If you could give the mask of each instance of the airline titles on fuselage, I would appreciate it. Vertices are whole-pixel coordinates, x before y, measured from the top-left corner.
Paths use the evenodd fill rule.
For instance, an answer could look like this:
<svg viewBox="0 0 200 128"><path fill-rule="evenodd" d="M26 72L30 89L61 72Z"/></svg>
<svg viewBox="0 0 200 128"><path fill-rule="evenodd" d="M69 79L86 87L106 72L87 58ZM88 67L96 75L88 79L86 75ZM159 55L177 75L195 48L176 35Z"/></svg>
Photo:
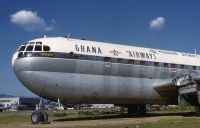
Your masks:
<svg viewBox="0 0 200 128"><path fill-rule="evenodd" d="M89 53L102 54L102 51L100 47L92 46L76 45L75 46L76 51L85 53Z"/></svg>
<svg viewBox="0 0 200 128"><path fill-rule="evenodd" d="M163 54L172 55L178 55L176 56L180 55L188 57L198 58L199 56L196 54L184 53L180 53L172 51L160 50L150 49L150 53L151 52L155 54L159 54L159 53Z"/></svg>
<svg viewBox="0 0 200 128"><path fill-rule="evenodd" d="M156 55L152 53L142 52L131 51L127 51L127 52L129 55L129 57L137 58L142 59L146 59L155 60L156 59Z"/></svg>
<svg viewBox="0 0 200 128"><path fill-rule="evenodd" d="M100 47L98 46L79 45L76 44L75 46L75 50L78 52L87 53L102 54L102 51ZM132 58L143 59L147 59L154 60L156 59L156 55L153 53L149 53L145 52L133 51L130 50L126 51L128 53L128 57ZM115 48L114 50L109 52L109 53L113 53L113 55L116 56L119 54L115 55L114 53L116 52ZM118 53L122 53L118 51L117 51Z"/></svg>

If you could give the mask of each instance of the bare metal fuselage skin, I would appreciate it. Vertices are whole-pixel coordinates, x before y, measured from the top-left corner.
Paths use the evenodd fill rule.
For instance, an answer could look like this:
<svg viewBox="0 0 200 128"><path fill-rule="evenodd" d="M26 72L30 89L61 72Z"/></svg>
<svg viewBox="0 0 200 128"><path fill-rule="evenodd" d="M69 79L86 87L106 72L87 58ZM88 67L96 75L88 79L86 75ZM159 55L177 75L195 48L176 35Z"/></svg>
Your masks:
<svg viewBox="0 0 200 128"><path fill-rule="evenodd" d="M169 91L164 94L160 94L160 92L155 89L156 83L162 82L164 80L169 80L177 76L182 76L189 73L190 71L186 69L167 68L151 66L138 65L106 62L100 61L87 60L64 58L45 57L29 56L25 56L27 57L15 58L13 61L13 68L16 75L21 82L30 90L39 96L54 100L60 99L63 103L103 103L123 105L142 104L177 104L177 96L178 96L176 87L169 88Z"/></svg>
<svg viewBox="0 0 200 128"><path fill-rule="evenodd" d="M176 69L167 69L135 65L120 64L116 63L102 62L89 61L72 59L59 59L44 57L24 57L16 60L14 66L15 72L20 81L29 89L33 92L40 96L55 100L59 98L64 102L69 103L101 103L124 104L144 104L148 103L150 104L154 103L161 104L170 104L170 101L174 99L177 94L169 94L169 97L161 97L158 93L154 88L154 83L165 78L171 78L175 77L177 73L179 74L183 74L183 71L180 70L174 71Z"/></svg>

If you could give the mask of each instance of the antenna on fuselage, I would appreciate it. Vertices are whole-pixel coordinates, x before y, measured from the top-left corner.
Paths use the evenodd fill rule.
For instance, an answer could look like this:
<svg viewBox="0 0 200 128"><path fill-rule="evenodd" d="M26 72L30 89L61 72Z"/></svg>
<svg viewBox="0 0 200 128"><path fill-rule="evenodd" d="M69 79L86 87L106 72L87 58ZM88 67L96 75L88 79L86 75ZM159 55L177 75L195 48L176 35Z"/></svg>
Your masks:
<svg viewBox="0 0 200 128"><path fill-rule="evenodd" d="M44 38L47 38L47 34L46 35L45 33Z"/></svg>
<svg viewBox="0 0 200 128"><path fill-rule="evenodd" d="M195 56L197 54L196 47L195 49Z"/></svg>
<svg viewBox="0 0 200 128"><path fill-rule="evenodd" d="M71 33L68 33L67 38L68 40L71 36Z"/></svg>

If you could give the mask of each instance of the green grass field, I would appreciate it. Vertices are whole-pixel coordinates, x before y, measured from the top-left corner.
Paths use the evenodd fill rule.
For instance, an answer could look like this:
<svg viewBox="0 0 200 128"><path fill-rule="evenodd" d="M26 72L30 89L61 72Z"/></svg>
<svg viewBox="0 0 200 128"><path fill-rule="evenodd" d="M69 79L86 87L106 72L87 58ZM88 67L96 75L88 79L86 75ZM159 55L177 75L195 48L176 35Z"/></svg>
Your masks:
<svg viewBox="0 0 200 128"><path fill-rule="evenodd" d="M196 117L193 109L189 108L189 109L168 108L158 111L149 111L146 115L141 117L137 117L129 116L125 114L119 114L118 110L109 109L99 110L72 110L58 111L54 112L52 111L48 111L49 117L49 123L46 124L32 125L30 119L31 111L6 112L0 113L0 128L25 128L34 127L38 128L42 127L46 128L50 127L51 128L103 128L196 128L200 127L200 117Z"/></svg>

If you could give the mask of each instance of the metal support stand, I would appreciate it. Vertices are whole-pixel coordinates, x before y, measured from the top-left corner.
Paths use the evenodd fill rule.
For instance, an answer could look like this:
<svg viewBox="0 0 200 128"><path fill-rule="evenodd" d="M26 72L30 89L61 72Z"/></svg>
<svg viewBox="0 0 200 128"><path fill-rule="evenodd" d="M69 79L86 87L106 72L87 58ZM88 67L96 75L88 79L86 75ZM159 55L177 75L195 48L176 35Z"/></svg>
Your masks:
<svg viewBox="0 0 200 128"><path fill-rule="evenodd" d="M43 106L42 107L43 103L43 98L40 98L38 109L38 110L42 110Z"/></svg>

